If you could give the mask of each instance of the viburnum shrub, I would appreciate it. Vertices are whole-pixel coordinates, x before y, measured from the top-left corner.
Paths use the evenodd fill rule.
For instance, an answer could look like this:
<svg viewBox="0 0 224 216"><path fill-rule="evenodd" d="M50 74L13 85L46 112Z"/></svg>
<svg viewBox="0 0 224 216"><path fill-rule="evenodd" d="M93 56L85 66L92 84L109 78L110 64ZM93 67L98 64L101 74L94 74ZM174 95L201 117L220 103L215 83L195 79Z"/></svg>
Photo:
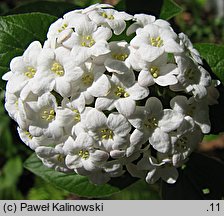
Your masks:
<svg viewBox="0 0 224 216"><path fill-rule="evenodd" d="M51 25L47 34L47 39L43 45L37 41L32 42L21 56L13 58L10 64L10 71L4 75L3 79L7 81L5 99L5 107L9 114L18 124L18 132L23 142L31 148L42 161L44 165L61 172L76 173L82 176L87 176L93 184L106 184L111 178L120 177L127 171L134 177L143 178L149 183L154 183L160 178L169 183L175 183L178 177L177 168L182 166L201 141L204 135L210 132L209 106L217 103L219 94L215 87L220 83L216 80L212 80L210 74L205 70L200 56L198 52L184 33L176 34L168 22L150 15L142 14L130 15L125 12L120 12L105 4L96 4L87 8L73 11L66 14ZM128 35L131 41L125 41Z"/></svg>

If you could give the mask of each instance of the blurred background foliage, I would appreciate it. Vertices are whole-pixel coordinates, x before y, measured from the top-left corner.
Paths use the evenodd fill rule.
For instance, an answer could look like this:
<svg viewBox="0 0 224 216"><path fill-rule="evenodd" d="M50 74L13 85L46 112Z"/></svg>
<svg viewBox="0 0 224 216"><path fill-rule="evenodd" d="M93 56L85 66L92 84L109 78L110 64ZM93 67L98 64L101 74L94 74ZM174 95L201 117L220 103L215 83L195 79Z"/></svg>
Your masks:
<svg viewBox="0 0 224 216"><path fill-rule="evenodd" d="M23 168L23 163L32 152L31 150L21 142L17 134L16 124L10 118L5 111L4 106L4 89L0 89L0 199L56 199L82 199L82 198L56 188L50 184L47 183L27 170ZM220 5L217 6L219 1L210 0L176 0L175 2L183 8L183 12L171 20L172 24L175 26L175 30L185 32L193 42L207 42L223 44L224 40L224 15L222 12L224 8L220 11ZM149 185L141 180L132 185L119 193L105 199L160 199L159 183L153 185ZM141 1L143 3L137 8L127 0L106 0L102 1L98 0L57 0L57 2L66 3L67 10L71 10L75 7L85 7L100 2L116 5L117 9L125 9L129 12L136 13L133 11L144 8L144 12L155 14L158 12L145 9L149 2L153 2L161 5L161 1ZM0 15L19 13L23 11L27 12L30 10L33 0L0 0ZM52 14L59 14L59 12L46 7L46 11L52 11ZM219 144L223 149L223 138ZM212 141L207 138L204 142ZM206 148L207 144L200 147L202 148ZM33 6L38 10L38 5ZM139 5L140 2L134 1ZM155 8L159 6L156 4ZM221 0L223 4L224 0Z"/></svg>

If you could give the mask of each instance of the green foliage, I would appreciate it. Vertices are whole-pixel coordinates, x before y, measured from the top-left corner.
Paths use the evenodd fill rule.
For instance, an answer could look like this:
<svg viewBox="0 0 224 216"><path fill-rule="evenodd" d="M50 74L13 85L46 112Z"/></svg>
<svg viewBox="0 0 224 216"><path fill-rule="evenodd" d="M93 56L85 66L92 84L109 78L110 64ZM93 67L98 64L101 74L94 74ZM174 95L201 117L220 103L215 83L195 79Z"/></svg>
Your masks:
<svg viewBox="0 0 224 216"><path fill-rule="evenodd" d="M32 41L37 40L43 43L46 39L46 35L49 27L52 22L56 20L56 17L45 14L39 13L31 13L29 14L15 15L0 17L0 78L5 72L9 71L9 64L12 58L16 56L21 55L28 46ZM0 87L4 86L4 82L0 80Z"/></svg>
<svg viewBox="0 0 224 216"><path fill-rule="evenodd" d="M7 161L0 173L0 199L10 198L11 199L20 199L22 198L22 194L18 191L17 192L16 184L18 181L23 171L23 169L22 162L20 157L14 157Z"/></svg>
<svg viewBox="0 0 224 216"><path fill-rule="evenodd" d="M32 187L27 196L27 199L32 200L61 200L66 199L64 198L70 194L64 190L58 189L52 185L47 183L40 178L37 177L35 180L35 185Z"/></svg>
<svg viewBox="0 0 224 216"><path fill-rule="evenodd" d="M143 180L140 180L138 181L129 187L128 187L122 191L116 194L112 195L113 196L109 198L111 199L116 200L156 200L160 199L159 192L159 186L158 184L150 185Z"/></svg>
<svg viewBox="0 0 224 216"><path fill-rule="evenodd" d="M72 1L76 4L75 5L85 8L83 7L87 7L93 4L100 3L102 2L99 0L74 0Z"/></svg>
<svg viewBox="0 0 224 216"><path fill-rule="evenodd" d="M44 166L40 160L39 160L35 154L32 154L26 161L24 165L25 167L26 168L35 174L39 176L49 183L49 182L57 187L68 191L82 197L103 197L108 196L120 191L121 190L117 187L112 186L108 184L97 186L93 184L90 183L87 177L76 175L78 174L68 174L55 171Z"/></svg>
<svg viewBox="0 0 224 216"><path fill-rule="evenodd" d="M14 145L12 136L11 132L9 128L10 124L10 117L5 113L4 104L4 90L0 90L0 142L1 146L0 151L0 157L3 158L7 158L15 154L16 152L16 146Z"/></svg>
<svg viewBox="0 0 224 216"><path fill-rule="evenodd" d="M115 6L116 10L118 10L123 11L121 10L125 11L126 9L126 4L125 0L120 0Z"/></svg>
<svg viewBox="0 0 224 216"><path fill-rule="evenodd" d="M220 80L224 85L224 70L223 72L224 64L224 47L223 45L211 44L201 44L197 43L199 44L195 44L196 49L200 52L200 54L207 62L216 76L217 76Z"/></svg>
<svg viewBox="0 0 224 216"><path fill-rule="evenodd" d="M219 135L209 134L210 135L205 135L203 139L204 142L209 142L217 139L218 137L219 139Z"/></svg>
<svg viewBox="0 0 224 216"><path fill-rule="evenodd" d="M178 5L172 0L164 0L162 8L160 14L160 18L163 19L168 20L177 15L183 11L181 7Z"/></svg>
<svg viewBox="0 0 224 216"><path fill-rule="evenodd" d="M26 13L37 12L46 13L55 16L60 17L67 12L68 12L77 8L78 7L74 4L66 2L62 2L46 1L32 1L27 3L26 3L19 6L9 11L7 14L21 14Z"/></svg>

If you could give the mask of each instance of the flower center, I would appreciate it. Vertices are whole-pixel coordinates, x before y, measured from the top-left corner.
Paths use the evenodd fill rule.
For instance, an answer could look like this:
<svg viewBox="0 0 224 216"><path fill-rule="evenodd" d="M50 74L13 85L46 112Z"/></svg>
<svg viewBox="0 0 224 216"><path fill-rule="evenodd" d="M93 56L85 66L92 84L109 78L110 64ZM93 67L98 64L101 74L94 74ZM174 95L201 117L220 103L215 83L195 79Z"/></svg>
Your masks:
<svg viewBox="0 0 224 216"><path fill-rule="evenodd" d="M156 128L158 125L158 120L154 117L152 117L148 119L144 122L144 125L148 128Z"/></svg>
<svg viewBox="0 0 224 216"><path fill-rule="evenodd" d="M58 76L63 76L64 74L64 70L63 66L59 63L57 62L55 62L52 64L51 71L57 75Z"/></svg>
<svg viewBox="0 0 224 216"><path fill-rule="evenodd" d="M103 17L110 20L114 20L114 16L112 15L108 15L107 13L103 12L101 14L102 18Z"/></svg>
<svg viewBox="0 0 224 216"><path fill-rule="evenodd" d="M125 61L128 56L127 54L123 53L119 54L112 54L112 57L117 60L121 61Z"/></svg>
<svg viewBox="0 0 224 216"><path fill-rule="evenodd" d="M57 155L57 159L60 163L64 162L65 157L63 156L65 155L59 154Z"/></svg>
<svg viewBox="0 0 224 216"><path fill-rule="evenodd" d="M82 81L84 85L90 86L93 82L94 78L92 74L88 73L89 74L84 74L82 77Z"/></svg>
<svg viewBox="0 0 224 216"><path fill-rule="evenodd" d="M19 103L17 99L15 102L15 106L16 110L20 109L18 107Z"/></svg>
<svg viewBox="0 0 224 216"><path fill-rule="evenodd" d="M29 131L25 131L25 135L30 139L34 138L33 137Z"/></svg>
<svg viewBox="0 0 224 216"><path fill-rule="evenodd" d="M113 135L114 135L112 130L111 130L107 128L106 129L102 129L100 132L101 134L101 138L104 139L113 139Z"/></svg>
<svg viewBox="0 0 224 216"><path fill-rule="evenodd" d="M79 122L81 119L81 117L79 111L76 109L75 109L72 111L76 114L75 115L74 117L75 121Z"/></svg>
<svg viewBox="0 0 224 216"><path fill-rule="evenodd" d="M91 35L86 35L88 36L82 36L81 41L81 46L86 47L91 47L95 44L95 40L93 39Z"/></svg>
<svg viewBox="0 0 224 216"><path fill-rule="evenodd" d="M191 68L192 69L187 70L185 73L186 78L192 81L193 79L194 81L195 74L195 70Z"/></svg>
<svg viewBox="0 0 224 216"><path fill-rule="evenodd" d="M187 137L183 136L184 137L179 138L176 144L176 147L177 145L178 149L183 150L187 150L188 146L187 148L187 141L188 141Z"/></svg>
<svg viewBox="0 0 224 216"><path fill-rule="evenodd" d="M26 76L31 79L32 78L33 78L36 72L36 70L32 67L27 67L27 71L23 74Z"/></svg>
<svg viewBox="0 0 224 216"><path fill-rule="evenodd" d="M85 150L80 150L79 152L79 156L83 159L85 160L89 158L90 154L89 155L89 151Z"/></svg>
<svg viewBox="0 0 224 216"><path fill-rule="evenodd" d="M130 96L129 95L125 90L125 89L119 86L117 86L114 92L115 95L121 98L125 98Z"/></svg>
<svg viewBox="0 0 224 216"><path fill-rule="evenodd" d="M152 66L149 71L153 77L153 78L157 78L159 76L159 72L160 72L159 68L155 66Z"/></svg>
<svg viewBox="0 0 224 216"><path fill-rule="evenodd" d="M45 120L46 121L52 121L55 117L55 113L54 109L50 108L52 109L47 109L42 112L41 119Z"/></svg>
<svg viewBox="0 0 224 216"><path fill-rule="evenodd" d="M163 46L163 41L159 35L157 38L153 37L150 37L150 45L154 46L155 47L159 47Z"/></svg>
<svg viewBox="0 0 224 216"><path fill-rule="evenodd" d="M68 24L64 23L58 30L59 33L66 29L68 26Z"/></svg>

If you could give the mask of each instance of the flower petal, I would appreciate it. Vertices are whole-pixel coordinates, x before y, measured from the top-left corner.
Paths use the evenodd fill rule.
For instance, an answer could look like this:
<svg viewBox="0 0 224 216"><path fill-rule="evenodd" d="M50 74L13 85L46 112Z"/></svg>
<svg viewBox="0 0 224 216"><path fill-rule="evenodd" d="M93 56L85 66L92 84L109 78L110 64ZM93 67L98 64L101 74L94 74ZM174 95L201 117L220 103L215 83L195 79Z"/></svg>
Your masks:
<svg viewBox="0 0 224 216"><path fill-rule="evenodd" d="M114 133L115 133L120 136L125 136L130 132L131 128L131 126L127 120L123 115L116 113L112 113L108 116L107 123L108 127L114 131Z"/></svg>
<svg viewBox="0 0 224 216"><path fill-rule="evenodd" d="M134 100L133 100L129 97L125 98L121 98L115 102L115 106L116 108L119 112L120 113L127 117L128 116L129 116L134 113L136 105Z"/></svg>
<svg viewBox="0 0 224 216"><path fill-rule="evenodd" d="M93 109L89 111L86 117L87 121L86 123L86 127L90 130L94 130L93 131L99 128L106 126L107 118L103 112L97 110L97 109Z"/></svg>
<svg viewBox="0 0 224 216"><path fill-rule="evenodd" d="M150 86L154 84L155 82L152 76L149 72L150 71L142 70L141 71L138 76L138 83L142 86Z"/></svg>

